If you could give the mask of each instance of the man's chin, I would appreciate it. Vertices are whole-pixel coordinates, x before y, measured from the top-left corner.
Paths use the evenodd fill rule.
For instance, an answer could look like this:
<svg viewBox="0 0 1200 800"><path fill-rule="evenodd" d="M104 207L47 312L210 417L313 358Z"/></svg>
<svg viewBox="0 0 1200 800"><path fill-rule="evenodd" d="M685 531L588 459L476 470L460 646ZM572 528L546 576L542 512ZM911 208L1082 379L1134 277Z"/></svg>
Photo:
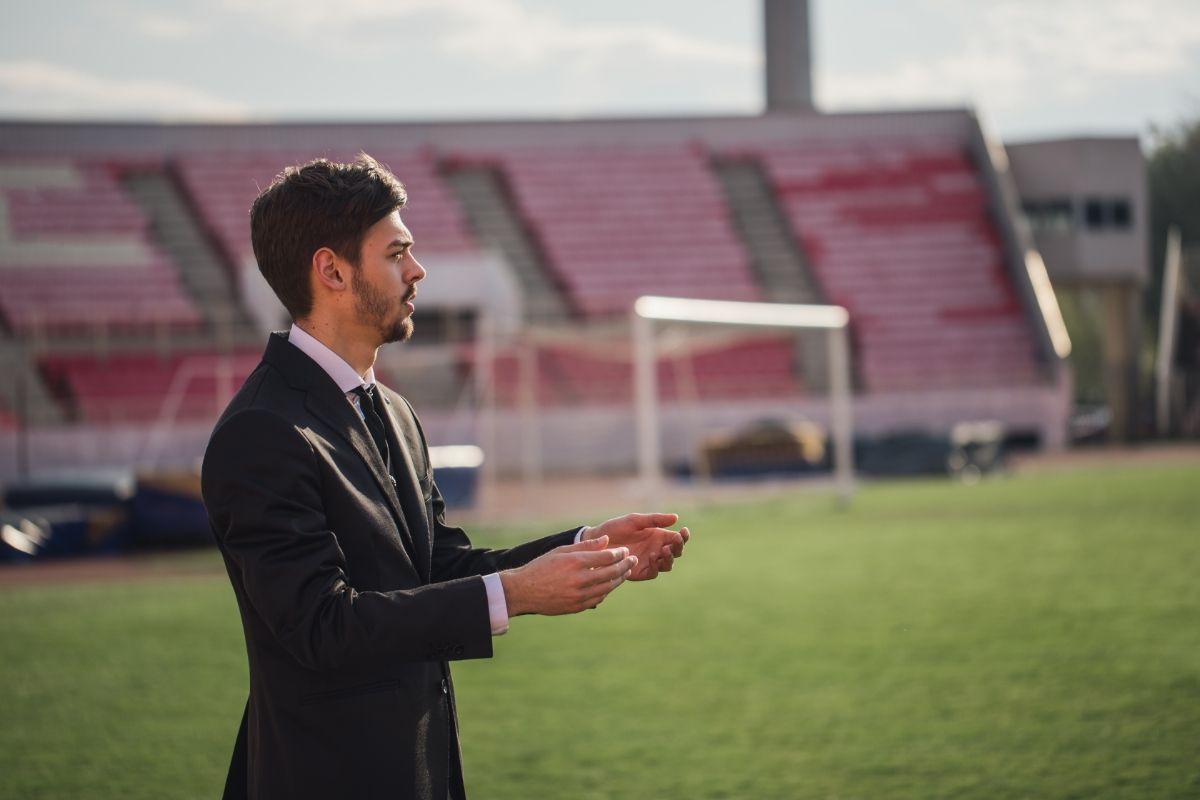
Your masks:
<svg viewBox="0 0 1200 800"><path fill-rule="evenodd" d="M414 326L411 318L405 318L391 329L385 337L385 343L402 342L409 340L413 334L414 330Z"/></svg>

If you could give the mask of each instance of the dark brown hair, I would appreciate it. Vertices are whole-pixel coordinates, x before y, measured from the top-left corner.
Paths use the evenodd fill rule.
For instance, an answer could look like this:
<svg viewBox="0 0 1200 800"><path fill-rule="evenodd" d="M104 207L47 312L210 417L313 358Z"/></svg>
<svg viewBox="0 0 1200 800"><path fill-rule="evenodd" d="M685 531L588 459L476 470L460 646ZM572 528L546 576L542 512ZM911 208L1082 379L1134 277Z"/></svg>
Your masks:
<svg viewBox="0 0 1200 800"><path fill-rule="evenodd" d="M342 164L319 158L301 166L288 167L256 198L250 209L252 246L260 271L293 319L305 318L312 310L313 299L310 272L312 255L322 247L327 247L354 266L359 265L362 242L367 231L377 222L406 203L407 195L403 184L386 168L364 152L351 163Z"/></svg>

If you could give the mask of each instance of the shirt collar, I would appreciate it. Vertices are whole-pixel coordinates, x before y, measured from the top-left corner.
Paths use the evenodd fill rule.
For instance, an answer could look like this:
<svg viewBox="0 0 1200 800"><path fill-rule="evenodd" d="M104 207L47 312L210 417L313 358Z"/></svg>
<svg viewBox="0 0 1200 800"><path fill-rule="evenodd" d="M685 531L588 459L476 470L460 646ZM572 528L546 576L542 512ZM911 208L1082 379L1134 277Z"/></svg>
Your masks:
<svg viewBox="0 0 1200 800"><path fill-rule="evenodd" d="M369 368L365 375L361 376L342 358L317 339L293 323L288 333L288 341L302 351L320 366L338 386L343 393L348 393L359 387L366 387L376 383L373 367Z"/></svg>

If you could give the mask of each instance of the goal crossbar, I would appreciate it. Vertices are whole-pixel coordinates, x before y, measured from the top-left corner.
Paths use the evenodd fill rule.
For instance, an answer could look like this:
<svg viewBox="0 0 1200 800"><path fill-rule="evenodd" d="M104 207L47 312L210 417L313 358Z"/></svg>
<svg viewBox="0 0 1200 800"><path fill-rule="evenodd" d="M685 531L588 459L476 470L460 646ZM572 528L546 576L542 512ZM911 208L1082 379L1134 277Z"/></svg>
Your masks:
<svg viewBox="0 0 1200 800"><path fill-rule="evenodd" d="M846 503L853 491L852 410L851 406L849 348L847 334L850 314L841 306L726 301L654 296L642 296L635 301L631 313L640 484L649 502L657 502L662 475L657 381L655 325L661 322L676 322L790 329L816 329L825 331L828 351L830 398L830 425L833 442L835 484L839 498Z"/></svg>

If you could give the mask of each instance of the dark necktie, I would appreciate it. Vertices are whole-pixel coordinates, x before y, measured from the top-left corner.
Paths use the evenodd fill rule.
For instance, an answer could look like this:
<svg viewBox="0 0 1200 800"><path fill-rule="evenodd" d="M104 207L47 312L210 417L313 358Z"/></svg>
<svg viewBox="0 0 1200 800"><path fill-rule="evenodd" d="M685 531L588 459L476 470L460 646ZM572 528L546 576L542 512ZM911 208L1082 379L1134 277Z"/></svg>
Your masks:
<svg viewBox="0 0 1200 800"><path fill-rule="evenodd" d="M359 386L352 390L359 398L359 405L370 433L389 473L391 472L389 448L383 420L378 408L379 400L375 391L376 386L373 384L366 388Z"/></svg>

